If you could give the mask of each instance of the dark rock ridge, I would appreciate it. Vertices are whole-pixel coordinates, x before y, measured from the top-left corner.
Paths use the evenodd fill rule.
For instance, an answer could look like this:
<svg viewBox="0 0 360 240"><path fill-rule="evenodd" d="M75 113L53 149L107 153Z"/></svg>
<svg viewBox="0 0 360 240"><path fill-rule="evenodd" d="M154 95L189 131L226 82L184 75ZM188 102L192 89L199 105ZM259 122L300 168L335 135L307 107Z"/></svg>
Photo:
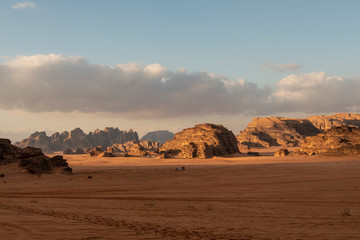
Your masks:
<svg viewBox="0 0 360 240"><path fill-rule="evenodd" d="M169 140L170 140L174 137L174 133L171 132L167 130L159 130L157 131L153 131L148 133L141 138L141 141L146 140L152 141L153 142L157 142L162 144Z"/></svg>
<svg viewBox="0 0 360 240"><path fill-rule="evenodd" d="M25 139L20 142L16 143L15 145L22 148L30 146L40 148L45 152L63 151L66 149L70 149L74 151L77 149L92 148L96 146L103 146L105 147L123 143L130 141L138 141L138 137L137 132L132 130L126 131L121 131L117 128L108 127L103 130L98 130L98 129L86 135L79 127L69 132L65 131L61 134L57 132L47 137L45 132L37 132L33 133L30 137Z"/></svg>
<svg viewBox="0 0 360 240"><path fill-rule="evenodd" d="M305 119L274 117L256 118L242 131L241 131L237 137L240 149L254 147L268 147L275 146L294 147L299 146L304 141L306 137L315 136L325 130L329 129L334 126L356 126L360 127L360 114L340 113L334 115L324 116L312 116Z"/></svg>
<svg viewBox="0 0 360 240"><path fill-rule="evenodd" d="M182 158L210 158L214 156L223 156L229 154L239 153L239 151L236 138L233 133L221 125L218 125L207 123L203 124L199 124L192 128L185 129L175 135L173 139L166 142L164 144L159 150L163 153L165 158L171 157Z"/></svg>
<svg viewBox="0 0 360 240"><path fill-rule="evenodd" d="M333 156L342 155L360 155L360 130L358 127L342 126L340 127L333 127L316 136L306 138L301 147L295 154L296 155L302 154L313 155L317 154L330 155L335 155Z"/></svg>
<svg viewBox="0 0 360 240"><path fill-rule="evenodd" d="M26 169L29 173L40 175L46 173L51 173L56 169L60 169L60 173L67 174L72 174L72 169L68 165L67 161L61 156L55 156L51 158L43 154L40 148L31 147L21 148L12 145L10 140L6 139L0 139L0 165L10 164L11 163L18 162L19 167Z"/></svg>

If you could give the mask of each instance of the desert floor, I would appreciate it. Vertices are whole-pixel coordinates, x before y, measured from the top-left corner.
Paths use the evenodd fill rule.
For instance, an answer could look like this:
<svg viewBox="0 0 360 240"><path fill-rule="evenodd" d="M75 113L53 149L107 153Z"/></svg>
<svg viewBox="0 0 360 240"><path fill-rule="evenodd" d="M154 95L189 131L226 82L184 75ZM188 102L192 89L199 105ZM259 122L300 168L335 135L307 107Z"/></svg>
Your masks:
<svg viewBox="0 0 360 240"><path fill-rule="evenodd" d="M0 172L6 175L0 179L0 239L7 239L191 239L360 239L360 158L348 157L341 158L331 157L243 157L184 160L144 158L108 158L67 155L68 162L73 169L74 175L51 174L38 177L19 171L16 165L0 166ZM176 167L185 166L185 170L175 171Z"/></svg>

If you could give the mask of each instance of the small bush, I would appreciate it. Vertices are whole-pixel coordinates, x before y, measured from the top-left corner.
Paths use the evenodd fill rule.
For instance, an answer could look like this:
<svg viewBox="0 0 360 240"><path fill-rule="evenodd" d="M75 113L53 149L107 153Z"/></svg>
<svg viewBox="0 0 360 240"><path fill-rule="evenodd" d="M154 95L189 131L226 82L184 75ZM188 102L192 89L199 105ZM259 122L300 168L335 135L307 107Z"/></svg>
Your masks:
<svg viewBox="0 0 360 240"><path fill-rule="evenodd" d="M341 212L342 217L343 216L351 216L350 210L351 209L347 208L345 209Z"/></svg>

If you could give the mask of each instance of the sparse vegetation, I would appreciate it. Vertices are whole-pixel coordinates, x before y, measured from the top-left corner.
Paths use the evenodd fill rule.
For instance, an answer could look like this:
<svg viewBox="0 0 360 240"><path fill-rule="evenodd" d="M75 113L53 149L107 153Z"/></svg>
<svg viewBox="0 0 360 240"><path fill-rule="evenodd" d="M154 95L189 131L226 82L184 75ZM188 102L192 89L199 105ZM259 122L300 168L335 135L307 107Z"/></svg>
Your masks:
<svg viewBox="0 0 360 240"><path fill-rule="evenodd" d="M4 172L3 174L2 172L0 175L0 178L4 178L5 176Z"/></svg>
<svg viewBox="0 0 360 240"><path fill-rule="evenodd" d="M349 208L345 208L342 212L341 210L341 215L344 216L351 216L350 209Z"/></svg>
<svg viewBox="0 0 360 240"><path fill-rule="evenodd" d="M193 205L192 205L189 203L187 203L187 208L190 210L197 210L197 208Z"/></svg>
<svg viewBox="0 0 360 240"><path fill-rule="evenodd" d="M212 204L208 204L207 206L207 210L210 211L211 211L215 208L214 207Z"/></svg>
<svg viewBox="0 0 360 240"><path fill-rule="evenodd" d="M148 206L152 207L156 205L156 202L153 200L147 200L149 201L145 201L144 204L146 206Z"/></svg>

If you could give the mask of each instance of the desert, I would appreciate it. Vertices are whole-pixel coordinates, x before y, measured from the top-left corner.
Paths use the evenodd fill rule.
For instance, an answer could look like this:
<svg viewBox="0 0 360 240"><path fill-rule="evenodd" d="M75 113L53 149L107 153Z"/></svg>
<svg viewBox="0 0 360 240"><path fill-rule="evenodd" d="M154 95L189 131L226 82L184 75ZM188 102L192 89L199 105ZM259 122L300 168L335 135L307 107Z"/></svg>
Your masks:
<svg viewBox="0 0 360 240"><path fill-rule="evenodd" d="M0 0L1 37L0 44L0 240L239 240L360 240L360 75L359 66L360 46L360 1L220 0L150 0L92 1Z"/></svg>
<svg viewBox="0 0 360 240"><path fill-rule="evenodd" d="M19 169L16 163L0 165L1 178L0 198L0 235L5 239L358 239L360 232L360 194L359 187L360 157L355 155L333 156L307 155L276 157L272 156L283 146L251 149L260 153L257 157L242 153L208 158L163 158L159 155L155 157L116 157L90 156L90 154L70 154L64 155L73 172L71 175L54 172L50 174L35 175ZM294 152L297 148L289 147L289 152Z"/></svg>

